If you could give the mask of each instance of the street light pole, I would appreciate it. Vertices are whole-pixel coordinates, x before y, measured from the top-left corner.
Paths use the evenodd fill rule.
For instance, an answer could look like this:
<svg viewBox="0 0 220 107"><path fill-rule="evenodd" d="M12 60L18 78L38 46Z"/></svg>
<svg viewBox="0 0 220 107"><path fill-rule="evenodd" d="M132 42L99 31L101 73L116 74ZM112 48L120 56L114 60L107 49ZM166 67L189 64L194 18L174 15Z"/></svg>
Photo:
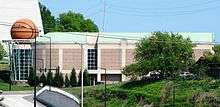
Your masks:
<svg viewBox="0 0 220 107"><path fill-rule="evenodd" d="M81 49L81 107L83 107L83 71L84 73L83 68L83 43L80 43L76 42L74 43L80 45Z"/></svg>
<svg viewBox="0 0 220 107"><path fill-rule="evenodd" d="M83 107L83 44L80 44L81 48L81 107Z"/></svg>
<svg viewBox="0 0 220 107"><path fill-rule="evenodd" d="M108 106L107 105L107 84L106 86L107 82L107 78L106 71L108 69L100 67L101 70L102 68L105 72L105 102L104 107Z"/></svg>
<svg viewBox="0 0 220 107"><path fill-rule="evenodd" d="M105 107L107 106L106 102L107 98L107 92L106 87L106 83L107 79L106 81L107 77L106 72L106 68L104 68L105 72Z"/></svg>
<svg viewBox="0 0 220 107"><path fill-rule="evenodd" d="M8 42L9 54L9 66L10 70L9 71L9 91L11 91L12 80L11 79L12 66L11 59L11 42Z"/></svg>
<svg viewBox="0 0 220 107"><path fill-rule="evenodd" d="M35 73L34 86L34 107L36 107L36 61L37 63L36 58L36 40L37 36L35 36L35 52L34 56L35 60L34 59L35 63L34 69Z"/></svg>
<svg viewBox="0 0 220 107"><path fill-rule="evenodd" d="M52 44L51 37L47 36L41 36L39 37L44 37L49 39L50 41L50 56L49 54L50 58L49 56L50 62L49 72L51 72L52 66L52 61L51 63L52 57L52 53L51 55L52 48ZM52 86L51 81L51 80L49 80L49 90L51 90L51 84Z"/></svg>

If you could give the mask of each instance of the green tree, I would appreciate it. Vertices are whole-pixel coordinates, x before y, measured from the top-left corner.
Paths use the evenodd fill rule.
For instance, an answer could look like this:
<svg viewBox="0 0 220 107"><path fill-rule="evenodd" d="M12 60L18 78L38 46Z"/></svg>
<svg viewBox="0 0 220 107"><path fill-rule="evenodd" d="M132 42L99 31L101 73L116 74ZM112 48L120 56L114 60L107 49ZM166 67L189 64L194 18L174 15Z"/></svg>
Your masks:
<svg viewBox="0 0 220 107"><path fill-rule="evenodd" d="M46 80L47 78L47 83L46 84L51 86L53 81L53 74L50 70L47 74Z"/></svg>
<svg viewBox="0 0 220 107"><path fill-rule="evenodd" d="M83 85L85 86L89 86L90 84L90 79L89 74L87 70L84 70L83 75ZM78 86L81 86L81 72L82 74L81 70L78 76L79 80L78 82Z"/></svg>
<svg viewBox="0 0 220 107"><path fill-rule="evenodd" d="M139 68L140 68L138 64L137 63L133 63L124 67L122 73L125 75L130 77L132 81L133 80L136 80L138 76L140 76Z"/></svg>
<svg viewBox="0 0 220 107"><path fill-rule="evenodd" d="M65 76L65 87L69 87L70 85L70 81L67 73Z"/></svg>
<svg viewBox="0 0 220 107"><path fill-rule="evenodd" d="M76 13L69 11L70 12L60 14L58 19L57 20L57 24L56 29L57 31L66 32L98 32L98 28L96 24L94 24L94 22L89 19L85 19L82 14Z"/></svg>
<svg viewBox="0 0 220 107"><path fill-rule="evenodd" d="M47 80L45 74L43 72L42 75L40 77L40 83L44 83L43 84L44 87L47 83Z"/></svg>
<svg viewBox="0 0 220 107"><path fill-rule="evenodd" d="M41 15L43 25L44 31L44 33L52 32L55 31L56 21L54 16L53 16L48 8L40 3L39 3Z"/></svg>
<svg viewBox="0 0 220 107"><path fill-rule="evenodd" d="M60 73L59 69L58 69L55 74L53 81L53 86L58 87L63 87L64 83L64 81L62 73Z"/></svg>
<svg viewBox="0 0 220 107"><path fill-rule="evenodd" d="M6 57L6 52L2 44L0 42L0 60L2 60L5 55Z"/></svg>
<svg viewBox="0 0 220 107"><path fill-rule="evenodd" d="M77 86L77 82L76 73L75 69L73 68L71 73L70 76L70 85L73 87Z"/></svg>
<svg viewBox="0 0 220 107"><path fill-rule="evenodd" d="M178 71L186 69L189 66L194 62L193 56L193 49L192 49L194 46L190 40L191 39L185 39L179 34L170 33L166 32L154 32L151 37L145 38L139 41L136 45L136 49L135 56L136 62L139 66L138 70L136 74L132 73L130 74L133 75L139 74L142 75L146 74L150 71L161 71L163 75L164 74L165 74L169 77L174 76L178 73Z"/></svg>
<svg viewBox="0 0 220 107"><path fill-rule="evenodd" d="M28 79L28 83L30 86L34 86L39 84L39 79L36 75L33 68L30 68Z"/></svg>

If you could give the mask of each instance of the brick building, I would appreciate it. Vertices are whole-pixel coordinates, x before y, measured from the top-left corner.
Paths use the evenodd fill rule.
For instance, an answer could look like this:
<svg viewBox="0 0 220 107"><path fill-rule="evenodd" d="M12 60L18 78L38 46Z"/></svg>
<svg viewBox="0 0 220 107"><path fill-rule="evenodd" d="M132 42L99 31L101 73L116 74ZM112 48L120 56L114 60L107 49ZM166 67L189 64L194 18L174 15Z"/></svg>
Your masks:
<svg viewBox="0 0 220 107"><path fill-rule="evenodd" d="M149 37L152 33L100 33L99 36L97 50L94 48L98 33L92 33L64 32L57 32L53 33L44 34L47 38L42 37L38 38L37 51L37 59L43 59L43 61L37 61L37 69L44 68L49 68L50 60L50 48L49 41L48 37L51 38L52 43L51 47L52 51L51 50L52 59L51 64L52 62L52 70L58 66L59 66L62 73L70 73L73 68L75 68L78 74L81 67L81 60L83 63L83 68L88 70L89 74L94 78L91 79L99 82L104 80L104 70L101 68L106 68L107 76L107 81L126 81L127 78L123 75L121 73L122 68L127 65L134 61L134 55L135 43L139 40L144 37ZM214 40L214 35L211 33L179 33L185 38L190 38L196 46L194 48L194 57L196 61L202 56L204 51L210 51L213 46L212 44ZM83 58L81 58L81 51L83 54ZM82 44L83 49L81 49L81 45L78 43Z"/></svg>

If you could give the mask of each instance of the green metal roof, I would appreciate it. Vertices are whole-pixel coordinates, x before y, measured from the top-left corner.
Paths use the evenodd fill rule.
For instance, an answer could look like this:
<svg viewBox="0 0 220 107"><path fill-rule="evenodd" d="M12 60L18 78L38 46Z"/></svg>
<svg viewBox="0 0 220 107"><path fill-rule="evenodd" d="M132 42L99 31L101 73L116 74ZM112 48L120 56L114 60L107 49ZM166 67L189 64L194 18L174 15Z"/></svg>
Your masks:
<svg viewBox="0 0 220 107"><path fill-rule="evenodd" d="M51 37L52 43L72 43L76 42L81 43L86 43L88 38L86 37L94 37L98 35L100 37L98 42L101 43L120 43L122 39L127 40L128 43L134 43L141 39L142 38L151 36L151 33L120 33L100 32L99 34L97 33L79 32L51 32L53 33L48 33L44 35L41 36L44 36ZM214 37L213 33L187 33L183 32L182 34L180 31L179 35L180 34L185 38L189 38L195 43L211 43L214 41ZM38 40L39 42L48 43L49 41L49 39L44 37L39 37Z"/></svg>

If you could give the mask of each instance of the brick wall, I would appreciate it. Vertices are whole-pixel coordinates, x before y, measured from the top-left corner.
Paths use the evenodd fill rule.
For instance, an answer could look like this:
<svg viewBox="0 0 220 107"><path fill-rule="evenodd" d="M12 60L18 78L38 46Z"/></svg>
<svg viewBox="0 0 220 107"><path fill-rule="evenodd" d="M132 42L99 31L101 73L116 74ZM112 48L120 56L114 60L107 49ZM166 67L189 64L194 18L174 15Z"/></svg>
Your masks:
<svg viewBox="0 0 220 107"><path fill-rule="evenodd" d="M126 65L127 65L131 64L134 60L134 58L135 52L134 54L135 50L133 49L127 49L126 52Z"/></svg>
<svg viewBox="0 0 220 107"><path fill-rule="evenodd" d="M59 66L59 49L52 49L51 52L51 57L52 55L51 60L52 64L51 65L52 69L54 69ZM46 49L46 68L49 68L50 66L50 50L48 49Z"/></svg>
<svg viewBox="0 0 220 107"><path fill-rule="evenodd" d="M117 70L121 69L122 64L121 51L120 49L102 49L101 52L101 67L106 68L109 70Z"/></svg>
<svg viewBox="0 0 220 107"><path fill-rule="evenodd" d="M72 70L73 68L73 67L77 70L79 70L81 67L81 49L64 49L63 52L63 70Z"/></svg>

